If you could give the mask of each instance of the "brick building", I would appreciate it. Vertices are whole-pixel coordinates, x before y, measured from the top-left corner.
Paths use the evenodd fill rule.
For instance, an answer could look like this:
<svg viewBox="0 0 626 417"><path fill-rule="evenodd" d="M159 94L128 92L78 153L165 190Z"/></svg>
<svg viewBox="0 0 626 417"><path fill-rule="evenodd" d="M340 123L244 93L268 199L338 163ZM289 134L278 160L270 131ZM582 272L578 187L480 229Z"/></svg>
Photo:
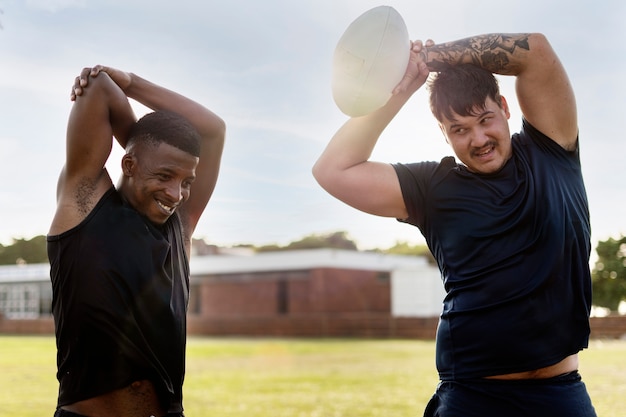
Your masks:
<svg viewBox="0 0 626 417"><path fill-rule="evenodd" d="M363 335L370 336L401 336L402 317L418 317L425 319L426 329L411 330L413 335L428 337L433 335L443 294L437 269L421 257L392 256L375 253L328 249L274 252L260 254L192 256L190 264L191 270L189 313L189 334L232 335L337 336ZM0 266L0 313L3 317L0 331L22 332L18 329L46 329L48 333L54 328L50 315L51 289L48 264L33 265Z"/></svg>
<svg viewBox="0 0 626 417"><path fill-rule="evenodd" d="M443 292L438 269L422 257L393 256L375 253L328 249L236 255L217 254L191 257L191 270L188 333L194 335L286 336L291 337L331 337L434 338ZM54 333L54 325L49 311L52 295L48 264L0 266L0 333ZM591 318L592 338L626 338L626 315Z"/></svg>
<svg viewBox="0 0 626 417"><path fill-rule="evenodd" d="M309 250L265 253L252 256L194 257L191 262L192 277L189 322L190 333L301 336L373 336L386 337L403 336L402 324L407 317L418 318L426 327L412 329L413 336L433 337L443 295L438 269L428 263L427 258L386 255L375 253L330 249Z"/></svg>

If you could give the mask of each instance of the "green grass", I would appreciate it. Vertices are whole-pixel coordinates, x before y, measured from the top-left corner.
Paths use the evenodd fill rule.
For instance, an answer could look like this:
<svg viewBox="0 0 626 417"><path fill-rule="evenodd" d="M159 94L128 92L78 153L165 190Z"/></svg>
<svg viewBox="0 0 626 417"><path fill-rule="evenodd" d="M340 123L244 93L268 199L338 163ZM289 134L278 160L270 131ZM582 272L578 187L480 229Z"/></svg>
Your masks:
<svg viewBox="0 0 626 417"><path fill-rule="evenodd" d="M365 416L416 416L434 390L437 380L433 362L433 343L412 341L336 340L217 340L193 339L189 347L190 361L185 392L186 406L190 416L304 417Z"/></svg>
<svg viewBox="0 0 626 417"><path fill-rule="evenodd" d="M626 413L626 341L603 341L597 340L590 342L590 348L580 353L580 370L599 417L623 417Z"/></svg>
<svg viewBox="0 0 626 417"><path fill-rule="evenodd" d="M434 366L434 343L414 340L302 339L197 338L189 339L187 375L184 391L186 414L191 417L344 417L419 416L438 382ZM33 417L52 416L56 399L55 350L53 337L24 337L0 336L0 385L4 397L0 403L0 417ZM581 371L600 417L622 417L626 395L626 342L592 342L590 349L581 354Z"/></svg>
<svg viewBox="0 0 626 417"><path fill-rule="evenodd" d="M22 416L27 417L38 417L53 416L58 386L55 376L56 368L55 362L56 356L54 337L16 337L0 336L0 391L2 396L0 400L0 417Z"/></svg>

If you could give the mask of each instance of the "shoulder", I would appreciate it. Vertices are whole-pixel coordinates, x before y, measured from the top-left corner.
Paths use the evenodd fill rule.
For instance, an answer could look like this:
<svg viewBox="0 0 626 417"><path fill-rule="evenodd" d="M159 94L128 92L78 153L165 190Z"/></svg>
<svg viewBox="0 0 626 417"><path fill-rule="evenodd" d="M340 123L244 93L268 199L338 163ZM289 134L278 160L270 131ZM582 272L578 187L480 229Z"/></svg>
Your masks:
<svg viewBox="0 0 626 417"><path fill-rule="evenodd" d="M450 156L442 158L440 162L432 161L427 161L411 163L400 163L392 164L396 172L399 177L405 177L408 175L415 178L426 178L432 175L439 170L449 170L458 166L454 157Z"/></svg>
<svg viewBox="0 0 626 417"><path fill-rule="evenodd" d="M571 157L578 157L579 145L578 136L569 148L565 148L537 128L525 119L522 120L522 128L520 132L513 135L512 140L513 144L513 148L519 152L539 152L556 156Z"/></svg>
<svg viewBox="0 0 626 417"><path fill-rule="evenodd" d="M453 156L446 156L439 162L431 161L417 162L406 164L392 164L395 170L402 187L406 187L408 183L418 183L423 186L434 181L437 182L439 177L440 178L446 177L450 172L457 170L459 166Z"/></svg>

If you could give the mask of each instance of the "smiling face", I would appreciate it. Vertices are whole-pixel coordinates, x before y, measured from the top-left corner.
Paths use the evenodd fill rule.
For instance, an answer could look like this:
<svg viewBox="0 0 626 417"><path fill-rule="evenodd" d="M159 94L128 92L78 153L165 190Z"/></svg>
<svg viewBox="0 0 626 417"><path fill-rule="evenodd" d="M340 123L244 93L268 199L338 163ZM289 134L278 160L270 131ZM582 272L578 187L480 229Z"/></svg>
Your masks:
<svg viewBox="0 0 626 417"><path fill-rule="evenodd" d="M440 126L448 142L452 147L458 159L472 172L486 174L494 173L500 170L512 155L512 150L510 132L508 124L510 113L505 99L501 96L501 106L489 97L485 102L484 108L475 108L472 114L465 116L454 114L452 119L443 116Z"/></svg>
<svg viewBox="0 0 626 417"><path fill-rule="evenodd" d="M195 171L199 158L166 143L161 143L157 145L141 144L133 145L122 159L122 167L123 175L119 189L123 196L132 207L155 224L163 224L190 196L191 185L195 178Z"/></svg>

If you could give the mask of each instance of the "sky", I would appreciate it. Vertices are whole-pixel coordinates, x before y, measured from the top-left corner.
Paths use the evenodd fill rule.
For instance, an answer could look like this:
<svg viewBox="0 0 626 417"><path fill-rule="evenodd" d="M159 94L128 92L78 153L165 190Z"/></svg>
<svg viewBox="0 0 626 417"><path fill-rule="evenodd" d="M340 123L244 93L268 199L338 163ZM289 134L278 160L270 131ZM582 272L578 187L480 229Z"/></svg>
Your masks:
<svg viewBox="0 0 626 417"><path fill-rule="evenodd" d="M55 184L64 161L67 118L72 104L69 98L72 82L82 68L102 64L134 73L198 101L222 117L227 122L227 136L218 184L194 236L223 247L241 244L285 244L308 235L344 231L363 249L391 247L397 240L417 245L424 242L419 230L391 219L361 213L334 199L319 187L311 175L311 167L335 131L348 119L333 102L331 90L332 56L337 42L349 24L366 10L386 3L402 14L411 38L444 42L490 32L542 32L547 36L568 71L578 102L582 164L591 210L592 243L626 234L626 178L624 169L626 142L619 134L626 103L626 2L619 0L573 2L569 0L496 2L483 0L396 1L344 0L241 0L215 1L107 0L0 0L0 244L10 244L13 238L26 238L46 234L55 208ZM452 153L428 110L426 89L418 91L383 133L371 158L391 163L437 160ZM511 131L519 131L522 116L516 106L512 78L501 77L501 88L512 108ZM115 148L106 166L116 180L122 149ZM132 104L139 117L149 109Z"/></svg>

